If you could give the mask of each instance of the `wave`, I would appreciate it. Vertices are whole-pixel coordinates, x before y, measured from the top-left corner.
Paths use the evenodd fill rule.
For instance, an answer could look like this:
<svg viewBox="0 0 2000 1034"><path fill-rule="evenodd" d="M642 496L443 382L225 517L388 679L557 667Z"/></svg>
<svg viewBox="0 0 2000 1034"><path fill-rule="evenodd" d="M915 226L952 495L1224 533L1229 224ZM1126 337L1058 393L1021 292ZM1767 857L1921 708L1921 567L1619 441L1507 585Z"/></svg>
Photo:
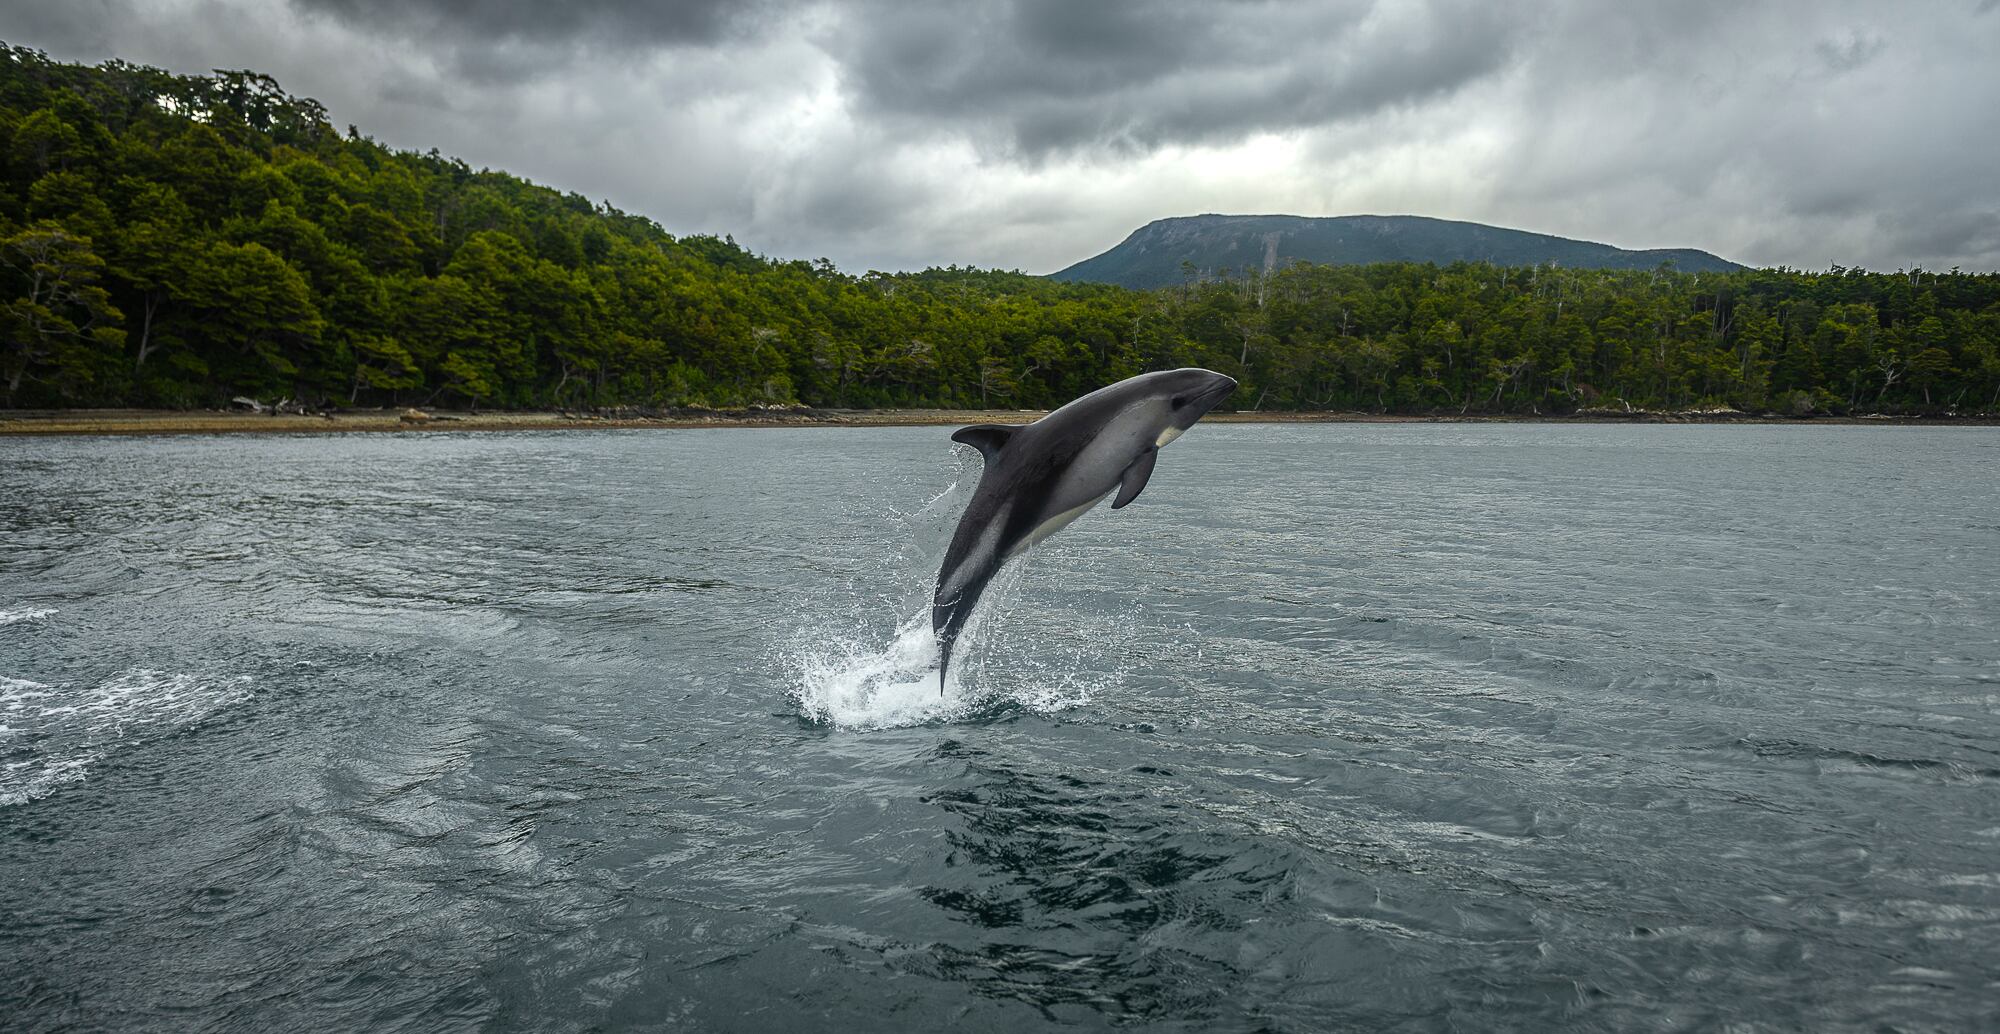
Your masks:
<svg viewBox="0 0 2000 1034"><path fill-rule="evenodd" d="M1732 743L1762 758L1776 760L1799 760L1818 765L1823 772L1859 771L1883 774L1928 775L1949 779L1990 780L2000 779L2000 770L1955 760L1920 757L1903 757L1871 751L1808 743L1790 739L1742 737Z"/></svg>
<svg viewBox="0 0 2000 1034"><path fill-rule="evenodd" d="M38 621L58 612L53 608L33 608L21 610L0 610L0 626L8 625L22 622Z"/></svg>
<svg viewBox="0 0 2000 1034"><path fill-rule="evenodd" d="M192 727L228 707L248 701L252 695L248 676L218 679L139 668L119 672L99 683L80 689L0 676L0 806L9 806L46 796L62 785L83 780L89 768L119 746L137 744L158 734Z"/></svg>

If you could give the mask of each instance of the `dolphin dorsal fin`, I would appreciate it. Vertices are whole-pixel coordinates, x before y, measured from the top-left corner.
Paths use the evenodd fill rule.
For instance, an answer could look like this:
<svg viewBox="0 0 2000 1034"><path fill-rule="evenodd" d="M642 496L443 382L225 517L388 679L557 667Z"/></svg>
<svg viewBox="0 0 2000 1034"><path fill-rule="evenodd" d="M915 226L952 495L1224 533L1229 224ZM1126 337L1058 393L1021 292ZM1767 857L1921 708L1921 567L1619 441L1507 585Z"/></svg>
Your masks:
<svg viewBox="0 0 2000 1034"><path fill-rule="evenodd" d="M982 453L988 467L994 463L1002 450L1018 429L1012 426L996 424L969 425L951 434L952 441L972 446Z"/></svg>

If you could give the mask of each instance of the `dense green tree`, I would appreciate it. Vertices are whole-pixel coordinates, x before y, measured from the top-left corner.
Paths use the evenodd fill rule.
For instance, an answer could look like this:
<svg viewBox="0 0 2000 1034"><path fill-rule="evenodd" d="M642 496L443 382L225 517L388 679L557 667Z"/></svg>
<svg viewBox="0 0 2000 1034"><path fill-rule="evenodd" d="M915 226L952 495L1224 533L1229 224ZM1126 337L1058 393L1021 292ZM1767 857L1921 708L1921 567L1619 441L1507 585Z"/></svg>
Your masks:
<svg viewBox="0 0 2000 1034"><path fill-rule="evenodd" d="M1950 378L1957 372L1953 366L1953 358L1950 352L1941 347L1931 345L1910 359L1908 366L1908 373L1911 383L1922 391L1924 404L1928 406L1932 404L1931 391L1932 387Z"/></svg>
<svg viewBox="0 0 2000 1034"><path fill-rule="evenodd" d="M109 294L99 283L105 263L91 251L90 241L49 224L38 224L0 241L0 260L9 275L0 310L0 372L9 402L19 394L25 381L46 384L63 400L83 400L123 343L125 333L116 326L122 316L110 303Z"/></svg>
<svg viewBox="0 0 2000 1034"><path fill-rule="evenodd" d="M65 170L82 149L82 138L77 130L65 122L50 107L28 113L15 127L12 134L12 158L16 168L26 170L31 178L36 179L56 171Z"/></svg>
<svg viewBox="0 0 2000 1034"><path fill-rule="evenodd" d="M1149 369L1201 364L1238 377L1240 408L1539 413L1709 406L1794 413L1972 411L2000 408L2000 275L1965 273L1757 270L1718 274L1392 263L1358 267L1297 265L1220 277L1189 268L1181 283L1151 293L955 266L903 274L847 275L826 261L770 261L723 237L674 237L647 219L437 154L392 151L354 130L336 134L320 106L251 71L189 77L117 61L87 68L0 46L0 335L6 405L218 405L239 394L346 405L631 406L1053 406L1099 385Z"/></svg>
<svg viewBox="0 0 2000 1034"><path fill-rule="evenodd" d="M218 346L220 363L211 360L211 368L254 393L308 394L311 380L325 374L316 354L324 322L315 308L305 276L260 243L234 244L218 241L200 255L183 292L207 339Z"/></svg>

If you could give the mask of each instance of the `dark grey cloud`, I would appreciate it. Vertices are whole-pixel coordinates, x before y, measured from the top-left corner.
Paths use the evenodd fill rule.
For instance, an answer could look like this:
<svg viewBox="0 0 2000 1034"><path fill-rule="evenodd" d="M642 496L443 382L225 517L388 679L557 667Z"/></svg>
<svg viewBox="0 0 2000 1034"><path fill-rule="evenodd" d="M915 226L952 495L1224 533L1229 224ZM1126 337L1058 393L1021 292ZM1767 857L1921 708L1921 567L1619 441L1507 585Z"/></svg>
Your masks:
<svg viewBox="0 0 2000 1034"><path fill-rule="evenodd" d="M1409 4L1176 1L1172 2L1025 0L991 3L960 0L914 7L889 2L859 5L826 39L859 112L916 127L943 123L964 127L1003 153L1031 158L1076 151L1144 152L1169 144L1203 144L1244 138L1253 133L1315 127L1451 92L1504 66L1522 22L1492 4L1436 0Z"/></svg>
<svg viewBox="0 0 2000 1034"><path fill-rule="evenodd" d="M1498 4L1453 0L1008 0L902 3L889 0L555 0L0 0L0 38L78 61L120 57L184 71L256 67L392 146L439 150L652 216L672 231L728 233L771 255L830 258L854 270L965 263L1048 271L1112 245L1145 220L1195 212L1405 212L1496 223L1638 247L1695 245L1750 263L2000 268L2000 138L1983 127L2000 105L2000 0L1888 6L1873 0L1778 4L1707 0L1648 5L1559 0Z"/></svg>
<svg viewBox="0 0 2000 1034"><path fill-rule="evenodd" d="M455 44L471 41L500 41L544 45L567 45L580 42L625 47L716 44L725 41L740 27L753 26L768 5L750 0L670 0L661 3L632 0L292 0L293 6L305 13L329 17L354 26L399 34L426 33Z"/></svg>
<svg viewBox="0 0 2000 1034"><path fill-rule="evenodd" d="M129 13L126 0L79 0L55 5L7 1L0 4L0 38L11 44L62 52L105 53L123 36L117 29L118 19Z"/></svg>
<svg viewBox="0 0 2000 1034"><path fill-rule="evenodd" d="M2000 268L2000 243L1985 231L2000 203L1991 169L2000 159L2000 141L1966 130L1966 119L2000 104L2000 75L1984 57L2000 44L2000 20L1981 18L1969 3L1890 11L1864 4L1835 2L1801 6L1725 4L1625 11L1581 4L1554 12L1545 28L1553 39L1590 42L1590 47L1529 61L1511 106L1516 138L1499 159L1498 207L1543 212L1558 233L1619 224L1632 228L1633 245L1675 243L1709 248L1750 263L1823 267L1830 262L1892 268L1907 265Z"/></svg>
<svg viewBox="0 0 2000 1034"><path fill-rule="evenodd" d="M798 6L795 0L546 0L287 0L289 6L306 20L399 41L430 54L462 82L483 87L531 82L550 76L559 76L583 64L611 60L623 62L653 51L727 48L769 30L772 22Z"/></svg>

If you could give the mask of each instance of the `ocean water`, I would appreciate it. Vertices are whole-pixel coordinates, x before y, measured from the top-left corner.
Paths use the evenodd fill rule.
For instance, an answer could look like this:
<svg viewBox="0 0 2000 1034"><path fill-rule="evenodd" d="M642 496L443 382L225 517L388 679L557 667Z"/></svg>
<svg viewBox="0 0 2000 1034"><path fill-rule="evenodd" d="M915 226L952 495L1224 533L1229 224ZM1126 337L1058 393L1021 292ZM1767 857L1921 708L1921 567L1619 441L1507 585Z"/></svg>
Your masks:
<svg viewBox="0 0 2000 1034"><path fill-rule="evenodd" d="M0 1029L233 1031L992 1030L1129 1027L1188 1031L1993 1030L2000 1001L2000 434L1988 428L1202 424L1170 448L1136 504L1090 514L1009 570L940 695L924 625L929 582L977 471L938 428L0 440Z"/></svg>

